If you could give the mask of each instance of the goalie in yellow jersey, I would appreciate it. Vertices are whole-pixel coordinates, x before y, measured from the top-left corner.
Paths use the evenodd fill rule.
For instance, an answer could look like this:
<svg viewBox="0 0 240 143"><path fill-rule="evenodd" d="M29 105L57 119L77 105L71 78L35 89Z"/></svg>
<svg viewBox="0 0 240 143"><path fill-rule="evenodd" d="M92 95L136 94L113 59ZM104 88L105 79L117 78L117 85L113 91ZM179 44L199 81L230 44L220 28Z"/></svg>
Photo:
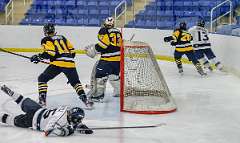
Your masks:
<svg viewBox="0 0 240 143"><path fill-rule="evenodd" d="M82 86L81 82L80 82L78 74L76 70L74 59L75 55L75 52L72 44L62 35L57 35L55 31L55 26L52 24L46 24L43 28L44 33L45 37L41 40L41 44L43 48L44 52L36 55L34 55L30 58L31 62L36 63L40 62L43 59L48 59L50 60L50 64L45 70L38 78L39 99L39 103L44 106L46 105L47 88L48 88L47 82L51 80L61 73L64 73L72 87L75 89L79 97L84 103L87 107L92 108L93 102L92 102L87 98Z"/></svg>
<svg viewBox="0 0 240 143"><path fill-rule="evenodd" d="M103 27L99 30L98 35L98 42L97 44L93 44L85 47L86 54L90 57L93 58L98 53L102 54L101 55L100 60L97 62L93 68L93 70L91 78L91 89L88 94L91 99L96 102L101 102L103 99L105 95L106 82L109 80L114 89L114 95L112 96L119 96L120 92L120 82L119 78L120 66L120 49L122 46L122 35L120 31L116 28L114 28L114 20L112 17L108 17L105 21Z"/></svg>

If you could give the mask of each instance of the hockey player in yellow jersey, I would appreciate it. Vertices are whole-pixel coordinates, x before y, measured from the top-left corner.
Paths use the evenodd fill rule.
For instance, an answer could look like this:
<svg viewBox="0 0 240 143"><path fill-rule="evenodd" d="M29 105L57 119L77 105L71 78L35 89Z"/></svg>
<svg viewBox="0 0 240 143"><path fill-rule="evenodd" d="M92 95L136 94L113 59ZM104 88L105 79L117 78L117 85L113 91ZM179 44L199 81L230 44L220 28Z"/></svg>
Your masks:
<svg viewBox="0 0 240 143"><path fill-rule="evenodd" d="M166 37L164 39L165 42L171 42L171 45L175 47L174 58L178 68L180 74L183 74L183 68L181 60L182 56L185 54L189 60L190 61L193 63L197 70L200 75L206 75L206 74L203 70L201 66L201 65L197 59L194 54L193 46L192 46L191 42L193 39L190 33L187 32L187 26L185 22L181 22L179 25L179 28L178 28L173 32L172 36Z"/></svg>
<svg viewBox="0 0 240 143"><path fill-rule="evenodd" d="M99 30L98 35L98 43L85 47L85 51L88 56L93 58L96 54L96 53L100 53L101 55L100 59L96 65L97 66L94 66L95 73L93 73L92 77L95 81L91 88L90 92L88 94L91 98L94 101L98 102L104 98L106 85L107 80L109 80L114 89L114 95L112 96L119 96L120 92L119 74L120 70L120 49L122 46L122 35L120 31L116 28L114 28L114 20L112 17L108 17L105 21L103 27Z"/></svg>
<svg viewBox="0 0 240 143"><path fill-rule="evenodd" d="M57 35L55 31L55 26L52 24L46 24L43 28L44 33L45 37L41 40L41 44L43 48L44 51L40 54L34 55L30 58L32 63L37 63L41 61L43 59L48 59L50 60L50 64L45 70L38 78L39 98L39 103L42 105L46 105L47 87L48 89L47 81L51 80L61 73L64 73L72 87L75 89L79 97L84 103L87 107L92 107L93 102L89 101L84 91L81 83L79 79L78 74L76 70L74 59L75 55L75 52L73 46L68 39L67 39L62 35Z"/></svg>

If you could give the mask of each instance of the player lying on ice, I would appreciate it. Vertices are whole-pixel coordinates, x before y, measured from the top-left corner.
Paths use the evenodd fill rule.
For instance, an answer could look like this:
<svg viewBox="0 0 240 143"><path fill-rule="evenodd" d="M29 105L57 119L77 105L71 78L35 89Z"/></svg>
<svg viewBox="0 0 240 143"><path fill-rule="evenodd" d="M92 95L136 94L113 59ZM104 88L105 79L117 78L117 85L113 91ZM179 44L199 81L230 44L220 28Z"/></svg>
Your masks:
<svg viewBox="0 0 240 143"><path fill-rule="evenodd" d="M14 126L18 127L27 128L31 128L35 130L42 131L44 132L46 136L67 136L71 135L76 131L77 131L82 134L91 134L94 132L81 122L82 121L85 115L84 110L78 107L71 108L66 106L62 106L54 109L43 108L41 105L29 98L26 98L19 94L13 91L5 85L3 85L2 87L1 85L1 90L8 95L20 106L22 110L25 114L21 114L16 116L11 115L7 113L0 113L0 121L3 123Z"/></svg>

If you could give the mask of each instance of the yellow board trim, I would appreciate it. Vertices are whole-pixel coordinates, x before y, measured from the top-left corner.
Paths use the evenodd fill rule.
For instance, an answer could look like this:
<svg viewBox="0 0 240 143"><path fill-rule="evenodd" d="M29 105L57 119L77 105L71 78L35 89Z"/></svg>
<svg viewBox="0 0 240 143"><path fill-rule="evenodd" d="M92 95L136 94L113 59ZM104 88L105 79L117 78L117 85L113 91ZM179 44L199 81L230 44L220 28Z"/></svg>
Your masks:
<svg viewBox="0 0 240 143"><path fill-rule="evenodd" d="M2 48L2 49L12 52L30 52L34 53L39 52L43 52L43 49L41 48ZM171 62L175 62L174 58L172 56L156 55L155 54L155 58L158 60L168 61ZM84 54L87 53L83 50L73 50L77 53L75 54ZM188 59L184 58L183 57L182 62L186 64L191 64L191 63ZM0 52L2 52L1 50Z"/></svg>

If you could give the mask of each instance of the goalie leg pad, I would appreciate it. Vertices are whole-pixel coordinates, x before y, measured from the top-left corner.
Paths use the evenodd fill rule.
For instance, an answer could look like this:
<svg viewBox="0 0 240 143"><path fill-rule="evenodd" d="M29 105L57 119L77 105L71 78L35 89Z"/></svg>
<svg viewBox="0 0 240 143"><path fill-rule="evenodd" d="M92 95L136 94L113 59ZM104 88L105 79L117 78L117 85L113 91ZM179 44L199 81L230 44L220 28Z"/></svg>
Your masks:
<svg viewBox="0 0 240 143"><path fill-rule="evenodd" d="M96 92L89 97L93 100L93 101L98 102L104 98L104 95L106 87L106 83L108 79L108 77L103 77L101 78L96 78L97 83L96 86L97 84L96 88Z"/></svg>
<svg viewBox="0 0 240 143"><path fill-rule="evenodd" d="M106 86L106 83L108 79L108 77L101 77L103 78L99 78L95 79L97 80L97 87L96 90L97 88L96 96L100 96L104 94Z"/></svg>
<svg viewBox="0 0 240 143"><path fill-rule="evenodd" d="M98 64L99 60L98 62L97 60L93 67L91 74L90 85L90 91L86 94L89 96L95 95L96 91L97 84L96 77L96 68Z"/></svg>
<svg viewBox="0 0 240 143"><path fill-rule="evenodd" d="M113 75L109 75L109 81L113 88L113 96L115 97L119 97L120 95L120 79L119 75L115 75L111 74Z"/></svg>

